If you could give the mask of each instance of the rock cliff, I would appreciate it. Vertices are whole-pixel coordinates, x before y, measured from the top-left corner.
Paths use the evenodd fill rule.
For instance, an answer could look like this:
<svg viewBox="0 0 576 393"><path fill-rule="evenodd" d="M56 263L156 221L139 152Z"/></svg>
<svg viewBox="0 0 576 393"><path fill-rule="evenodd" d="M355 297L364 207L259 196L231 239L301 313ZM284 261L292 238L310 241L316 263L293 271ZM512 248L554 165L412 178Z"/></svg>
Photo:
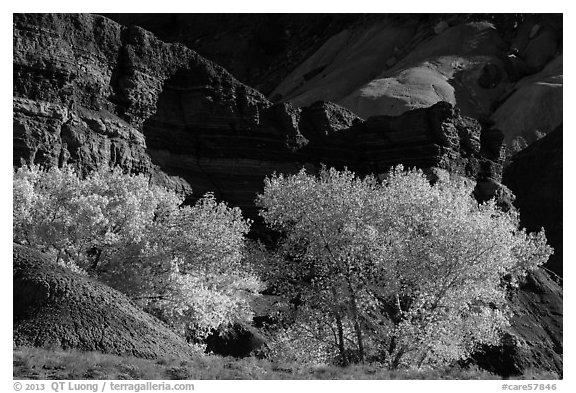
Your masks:
<svg viewBox="0 0 576 393"><path fill-rule="evenodd" d="M563 14L246 14L242 15L204 14L107 14L123 25L137 25L151 31L167 42L181 42L205 57L225 67L241 81L260 90L273 102L289 102L302 108L319 100L336 102L364 118L375 115L396 115L415 108L427 107L439 101L447 101L458 106L465 115L493 124L504 133L511 155L555 128L562 122L563 76L562 66Z"/></svg>
<svg viewBox="0 0 576 393"><path fill-rule="evenodd" d="M482 129L475 120L463 118L451 105L444 103L395 118L383 116L364 120L335 104L320 102L299 109L288 103L273 104L257 91L239 82L223 68L203 58L181 44L166 44L139 27L123 27L102 16L84 15L44 15L24 14L14 16L14 161L17 166L21 160L48 165L63 165L66 161L87 171L102 163L121 166L129 171L150 173L158 181L185 191L192 189L197 197L211 190L220 198L240 207L250 216L256 216L253 201L256 193L261 190L263 178L275 171L293 173L304 165L315 167L321 163L340 166L347 165L360 173L385 172L390 166L401 162L426 168L436 167L483 181L487 178L500 181L502 138L496 130Z"/></svg>
<svg viewBox="0 0 576 393"><path fill-rule="evenodd" d="M562 376L563 334L563 244L563 131L561 125L544 137L513 156L503 172L503 183L512 190L516 198L514 204L520 211L521 225L531 232L545 229L548 242L554 249L554 253L543 269L539 269L529 275L518 291L513 291L510 295L510 303L513 314L512 325L500 347L487 349L486 353L477 355L478 363L487 369L506 375L517 375L529 369L548 369Z"/></svg>

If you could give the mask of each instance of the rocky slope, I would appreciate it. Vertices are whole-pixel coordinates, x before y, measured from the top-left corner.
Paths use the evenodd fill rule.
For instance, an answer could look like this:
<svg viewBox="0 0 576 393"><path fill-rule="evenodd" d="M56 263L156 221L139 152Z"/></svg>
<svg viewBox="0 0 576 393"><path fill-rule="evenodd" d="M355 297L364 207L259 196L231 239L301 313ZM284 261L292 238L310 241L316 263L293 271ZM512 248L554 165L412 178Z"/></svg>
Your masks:
<svg viewBox="0 0 576 393"><path fill-rule="evenodd" d="M546 370L555 372L561 379L563 375L563 288L548 275L546 271L539 269L529 275L518 291L510 293L510 305L513 316L511 320L511 326L505 334L501 346L486 348L473 356L474 362L486 370L505 376L521 375L531 370Z"/></svg>
<svg viewBox="0 0 576 393"><path fill-rule="evenodd" d="M397 163L424 168L431 177L466 176L477 183L476 196L481 200L498 194L504 204L511 201L501 183L505 136L496 129L465 116L449 102L438 102L429 107L403 111L399 116L379 115L364 119L339 105L324 101L314 102L298 107L289 103L273 103L262 94L238 81L226 70L181 44L168 44L137 26L122 26L102 16L58 14L16 14L14 20L14 165L32 162L50 166L68 163L87 171L100 164L119 165L128 171L148 173L157 182L198 197L208 190L235 206L240 206L246 215L256 219L254 197L263 188L263 178L273 172L293 173L304 166L313 171L322 163L339 167L346 166L360 173L382 173ZM544 326L561 326L561 310L549 311L538 299L541 293L551 294L551 302L557 305L562 290L543 279L537 280L536 291L524 290L517 295L523 297L518 310L521 337ZM522 360L533 355L536 360L517 364L535 364L558 371L558 355L561 351L561 330L550 329L549 339L538 343L547 351L523 353ZM492 41L481 45L485 24L464 27L474 33L479 45L473 46L474 56L490 55Z"/></svg>
<svg viewBox="0 0 576 393"><path fill-rule="evenodd" d="M55 264L43 254L29 248L13 244L13 298L14 304L13 327L14 344L20 346L59 347L65 349L71 348L89 351L97 351L119 355L152 358L192 356L192 351L185 341L154 317L142 311L122 294L100 283Z"/></svg>

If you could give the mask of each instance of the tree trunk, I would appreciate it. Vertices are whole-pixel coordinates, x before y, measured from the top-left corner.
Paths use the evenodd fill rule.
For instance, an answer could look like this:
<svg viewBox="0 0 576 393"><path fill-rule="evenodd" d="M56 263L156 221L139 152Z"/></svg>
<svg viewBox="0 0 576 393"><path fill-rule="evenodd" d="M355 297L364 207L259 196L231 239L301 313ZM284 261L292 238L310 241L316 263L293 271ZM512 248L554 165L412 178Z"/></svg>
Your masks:
<svg viewBox="0 0 576 393"><path fill-rule="evenodd" d="M391 364L391 368L393 369L397 369L399 367L400 361L404 353L404 348L400 348L396 354Z"/></svg>
<svg viewBox="0 0 576 393"><path fill-rule="evenodd" d="M344 341L343 328L341 318L337 313L336 317L336 321L338 337L338 348L342 359L343 365L347 365L347 361L345 352Z"/></svg>
<svg viewBox="0 0 576 393"><path fill-rule="evenodd" d="M354 328L357 341L358 349L358 354L359 360L362 364L364 361L364 349L362 333L361 327L359 321L357 306L354 289L351 282L349 277L347 277L348 286L350 293L349 299L351 311L354 323Z"/></svg>
<svg viewBox="0 0 576 393"><path fill-rule="evenodd" d="M357 317L356 317L354 322L354 326L357 339L359 360L362 364L364 361L364 350L362 333L359 322Z"/></svg>
<svg viewBox="0 0 576 393"><path fill-rule="evenodd" d="M102 253L102 249L97 249L95 258L91 266L91 270L94 272L95 272L98 266Z"/></svg>

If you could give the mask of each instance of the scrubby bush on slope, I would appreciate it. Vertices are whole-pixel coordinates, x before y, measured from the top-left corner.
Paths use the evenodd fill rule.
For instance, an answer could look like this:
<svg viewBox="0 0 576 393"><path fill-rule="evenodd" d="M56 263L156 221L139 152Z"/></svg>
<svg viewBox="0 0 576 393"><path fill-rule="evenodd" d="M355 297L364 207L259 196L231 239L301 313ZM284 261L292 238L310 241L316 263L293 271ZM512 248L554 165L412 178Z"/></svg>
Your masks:
<svg viewBox="0 0 576 393"><path fill-rule="evenodd" d="M262 216L268 225L284 234L279 249L282 257L267 270L268 279L287 296L298 300L291 316L293 323L276 342L285 350L294 349L296 357L312 357L320 361L337 359L341 362L376 360L394 368L403 365L438 365L465 358L480 344L497 344L502 330L508 323L506 304L506 287L515 284L527 271L545 262L551 253L543 232L530 235L520 228L517 213L500 211L493 200L479 205L471 196L471 190L459 183L445 182L430 185L422 172L396 167L382 183L371 177L359 180L352 172L323 169L317 178L303 171L293 176L275 175L265 181L265 189L258 199Z"/></svg>
<svg viewBox="0 0 576 393"><path fill-rule="evenodd" d="M259 290L260 283L243 262L244 235L248 232L250 223L242 218L240 210L217 202L212 194L207 194L193 206L182 206L183 199L173 192L151 185L144 175L125 175L118 169L101 168L81 179L72 168L42 170L37 167L23 167L14 172L13 191L13 237L15 242L25 244L51 255L54 260L75 270L92 275L124 293L184 334L202 338L212 329L252 319L248 300Z"/></svg>

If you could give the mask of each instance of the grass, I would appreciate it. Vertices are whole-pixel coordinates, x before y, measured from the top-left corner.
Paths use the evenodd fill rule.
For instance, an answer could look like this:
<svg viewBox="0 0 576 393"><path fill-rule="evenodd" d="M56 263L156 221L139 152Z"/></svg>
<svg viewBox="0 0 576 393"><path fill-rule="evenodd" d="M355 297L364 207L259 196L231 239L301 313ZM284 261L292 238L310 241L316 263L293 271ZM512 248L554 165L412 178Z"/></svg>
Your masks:
<svg viewBox="0 0 576 393"><path fill-rule="evenodd" d="M72 350L33 348L15 348L13 354L13 378L18 379L71 379L120 380L124 379L137 380L141 379L160 380L223 380L244 379L250 380L305 379L376 379L380 380L403 379L469 379L499 379L499 377L482 370L457 368L389 370L373 365L356 365L343 368L334 366L306 366L294 363L286 364L253 358L237 359L233 358L199 354L196 358L178 359L163 359L153 360L104 354L97 352L84 352ZM556 375L534 372L526 375L526 379L557 379Z"/></svg>

